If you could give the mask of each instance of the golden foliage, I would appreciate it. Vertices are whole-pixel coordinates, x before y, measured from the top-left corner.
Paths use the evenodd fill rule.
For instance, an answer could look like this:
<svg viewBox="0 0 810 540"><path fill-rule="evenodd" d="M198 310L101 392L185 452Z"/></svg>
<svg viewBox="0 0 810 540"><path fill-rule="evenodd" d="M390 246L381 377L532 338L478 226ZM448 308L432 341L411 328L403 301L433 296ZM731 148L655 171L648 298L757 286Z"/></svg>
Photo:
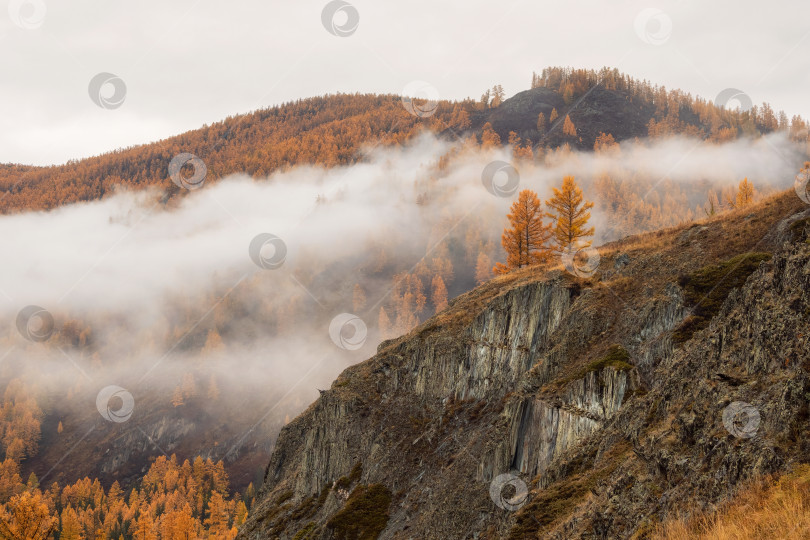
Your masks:
<svg viewBox="0 0 810 540"><path fill-rule="evenodd" d="M427 120L410 114L402 107L400 97L393 95L338 94L300 100L234 117L155 143L118 150L103 155L52 167L0 164L0 212L53 208L63 204L98 199L113 192L120 186L136 189L157 185L167 189L172 196L179 192L169 178L168 165L172 158L183 151L193 153L205 161L208 172L206 184L237 172L263 178L276 170L299 164L318 164L328 167L353 163L361 157L360 148L367 143L390 145L404 142L427 128L437 132L451 127L464 130L470 127L469 112L475 109L471 100L454 103L438 102L436 113Z"/></svg>
<svg viewBox="0 0 810 540"><path fill-rule="evenodd" d="M611 134L605 134L604 132L600 132L595 141L594 146L594 151L599 154L604 154L617 153L619 150L619 145Z"/></svg>
<svg viewBox="0 0 810 540"><path fill-rule="evenodd" d="M536 193L528 189L520 192L518 200L513 203L507 217L511 226L505 229L502 236L502 244L507 256L506 264L498 263L493 270L496 274L504 274L514 269L541 263L550 259L551 251L546 245L552 236L551 226L543 224L543 212L541 208L541 203Z"/></svg>
<svg viewBox="0 0 810 540"><path fill-rule="evenodd" d="M3 403L0 409L0 444L5 454L5 458L19 462L36 454L40 437L40 424L43 414L32 394L20 379L12 379L5 390Z"/></svg>
<svg viewBox="0 0 810 540"><path fill-rule="evenodd" d="M570 118L570 116L566 114L564 121L563 128L563 134L570 137L576 137L577 133L576 129L573 123Z"/></svg>
<svg viewBox="0 0 810 540"><path fill-rule="evenodd" d="M738 190L736 197L736 207L741 208L747 206L753 203L755 195L753 184L746 177L739 183Z"/></svg>
<svg viewBox="0 0 810 540"><path fill-rule="evenodd" d="M589 211L595 203L585 201L581 188L577 185L573 176L564 176L561 189L553 188L553 197L545 203L553 211L548 214L555 222L554 235L559 250L564 250L578 242L583 238L594 235L594 227L585 228L591 216Z"/></svg>
<svg viewBox="0 0 810 540"><path fill-rule="evenodd" d="M743 208L753 203L755 198L755 191L752 183L751 183L747 177L740 181L737 189L735 191L732 186L728 190L724 190L724 199L726 207L733 209Z"/></svg>
<svg viewBox="0 0 810 540"><path fill-rule="evenodd" d="M546 129L546 118L544 114L545 113L540 112L538 115L536 126L537 130L541 133L545 133Z"/></svg>
<svg viewBox="0 0 810 540"><path fill-rule="evenodd" d="M690 519L672 519L659 526L654 538L661 540L801 540L810 537L810 465L801 465L797 470L776 480L769 478L753 482L714 514L698 513Z"/></svg>
<svg viewBox="0 0 810 540"><path fill-rule="evenodd" d="M30 492L26 491L12 497L10 501L0 507L0 537L9 540L44 540L50 537L52 532L56 529L57 523L56 517L52 516L48 505L39 491Z"/></svg>
<svg viewBox="0 0 810 540"><path fill-rule="evenodd" d="M448 292L444 282L440 275L436 275L432 281L432 294L431 298L434 305L435 311L437 313L444 310L448 304Z"/></svg>
<svg viewBox="0 0 810 540"><path fill-rule="evenodd" d="M125 496L117 482L105 491L98 481L86 478L61 488L55 483L46 491L41 491L35 482L30 486L23 485L15 471L16 464L8 460L0 466L0 483L12 480L16 485L0 490L0 538L44 540L56 532L61 540L104 539L116 540L126 533L136 540L182 540L198 538L234 539L237 526L243 522L247 513L247 504L240 498L229 498L228 479L221 461L216 463L197 457L192 464L187 460L179 464L175 456L168 458L162 456L157 458L139 484Z"/></svg>
<svg viewBox="0 0 810 540"><path fill-rule="evenodd" d="M484 148L494 148L501 145L501 141L500 137L494 130L491 124L488 122L484 124L482 129L481 140L481 146Z"/></svg>

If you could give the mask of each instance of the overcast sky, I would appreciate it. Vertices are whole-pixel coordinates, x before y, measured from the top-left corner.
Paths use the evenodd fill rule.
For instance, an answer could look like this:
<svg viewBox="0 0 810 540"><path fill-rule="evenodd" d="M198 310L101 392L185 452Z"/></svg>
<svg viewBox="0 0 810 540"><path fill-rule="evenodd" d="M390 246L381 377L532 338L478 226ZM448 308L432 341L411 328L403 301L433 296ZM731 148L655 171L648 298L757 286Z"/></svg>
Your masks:
<svg viewBox="0 0 810 540"><path fill-rule="evenodd" d="M6 0L8 11L0 14L0 162L53 164L159 139L237 114L299 98L337 92L400 92L410 81L423 80L434 86L442 98L479 97L486 88L501 83L509 96L530 86L531 72L553 64L589 68L616 67L632 76L713 99L726 88L739 88L756 103L767 101L786 112L810 117L810 25L810 3L793 1L672 1L650 2L613 0L556 2L524 0L483 1L355 0L334 16L334 36L323 23L324 0L176 0L168 1ZM113 101L105 108L93 102L87 86L99 72L117 75L127 88L120 104L111 85L102 86L102 97ZM360 22L351 29L355 12Z"/></svg>

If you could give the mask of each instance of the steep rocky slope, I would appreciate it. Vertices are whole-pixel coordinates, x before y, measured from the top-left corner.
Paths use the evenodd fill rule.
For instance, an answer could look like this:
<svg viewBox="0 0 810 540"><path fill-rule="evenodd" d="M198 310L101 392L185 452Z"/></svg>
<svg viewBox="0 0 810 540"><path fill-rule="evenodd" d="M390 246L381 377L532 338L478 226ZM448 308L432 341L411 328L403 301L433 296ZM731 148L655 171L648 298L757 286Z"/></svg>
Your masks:
<svg viewBox="0 0 810 540"><path fill-rule="evenodd" d="M760 473L778 472L808 457L810 303L810 210L791 192L765 201L752 210L723 215L702 223L627 239L600 248L601 261L594 275L580 278L560 268L533 268L498 278L455 300L448 309L403 337L381 344L374 358L345 370L322 397L281 431L257 501L239 535L243 538L610 538L644 537L660 519L694 508L708 508L727 497L741 481Z"/></svg>

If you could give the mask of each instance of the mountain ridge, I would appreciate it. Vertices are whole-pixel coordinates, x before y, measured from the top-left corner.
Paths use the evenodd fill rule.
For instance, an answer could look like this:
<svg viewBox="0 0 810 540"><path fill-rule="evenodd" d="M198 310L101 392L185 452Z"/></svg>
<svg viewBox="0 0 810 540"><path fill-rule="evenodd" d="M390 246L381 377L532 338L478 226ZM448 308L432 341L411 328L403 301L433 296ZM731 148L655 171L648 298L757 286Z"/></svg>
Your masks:
<svg viewBox="0 0 810 540"><path fill-rule="evenodd" d="M138 189L154 185L165 191L166 200L182 195L183 190L170 180L169 164L176 155L188 152L201 158L207 167L206 183L238 172L258 179L296 165L318 165L326 167L351 164L363 159L365 146L401 144L426 129L452 139L461 138L483 142L483 132L489 124L505 146L512 131L521 139L515 144L535 148L536 159L543 158L540 149L550 149L567 144L575 149L590 150L601 133L610 133L617 141L678 133L716 141L791 129L791 137L808 138L807 124L797 116L788 127L785 113L778 115L766 104L750 111L728 110L680 91L670 91L606 68L600 71L547 68L541 77L534 76L534 87L502 101L437 101L425 116L410 115L396 94L339 94L305 99L233 117L159 141L49 167L0 164L0 211L46 210L65 204L99 199L113 193L117 188ZM565 134L561 124L569 112L578 133L574 136ZM539 112L544 112L547 124L541 131L537 125ZM559 118L552 120L552 111L556 109Z"/></svg>
<svg viewBox="0 0 810 540"><path fill-rule="evenodd" d="M601 247L599 272L585 279L560 270L533 268L495 279L455 300L454 305L405 336L381 344L374 358L345 370L322 397L281 431L255 506L240 532L240 538L340 538L344 521L352 516L362 523L368 515L356 513L371 485L390 494L391 506L374 510L370 538L507 538L623 538L648 531L679 508L718 503L751 475L779 472L803 459L801 400L785 403L779 391L798 398L810 390L809 358L801 340L781 349L789 360L762 357L755 350L776 347L791 331L797 337L810 308L810 247L806 244L810 211L789 191L749 209L699 223L630 238ZM740 269L744 287L730 290L707 330L696 332L680 344L672 339L693 308L686 303L683 281L744 253L772 250L774 259ZM762 408L761 438L739 438L723 428L721 411L740 396ZM512 512L498 509L488 490L500 474L512 474L528 485L529 497ZM627 362L610 357L613 346L626 350ZM723 348L723 336L731 332L741 343ZM751 333L755 322L768 329L758 338ZM633 285L639 275L649 276L643 288ZM703 376L692 385L691 372ZM768 320L768 310L777 310L774 320ZM665 505L655 503L666 492ZM679 488L682 481L695 488Z"/></svg>

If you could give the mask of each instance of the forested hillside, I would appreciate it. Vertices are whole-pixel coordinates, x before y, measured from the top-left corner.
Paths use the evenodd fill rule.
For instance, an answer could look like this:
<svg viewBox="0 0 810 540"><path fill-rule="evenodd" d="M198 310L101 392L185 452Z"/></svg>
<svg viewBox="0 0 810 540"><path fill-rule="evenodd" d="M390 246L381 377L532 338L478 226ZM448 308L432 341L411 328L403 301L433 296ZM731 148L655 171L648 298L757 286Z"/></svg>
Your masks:
<svg viewBox="0 0 810 540"><path fill-rule="evenodd" d="M747 111L729 110L679 90L669 90L606 68L599 71L550 68L532 76L531 89L507 99L498 84L478 99L458 102L439 101L423 116L410 114L395 95L342 94L304 99L234 117L168 139L51 167L38 167L8 164L0 166L0 211L7 213L33 209L49 209L65 203L98 199L113 192L117 185L136 188L157 184L173 194L178 190L169 180L168 165L176 154L188 152L201 158L208 169L207 183L237 172L259 178L298 164L344 165L363 159L363 146L400 144L426 129L452 140L472 138L479 145L511 144L519 155L542 162L546 153L562 146L591 150L600 136L620 141L639 137L663 137L680 134L716 142L786 130L794 140L808 140L807 124L802 118L775 111L766 103Z"/></svg>
<svg viewBox="0 0 810 540"><path fill-rule="evenodd" d="M181 465L173 454L172 457L158 456L138 485L124 491L116 481L106 489L97 479L84 478L68 485L53 482L41 486L35 475L30 475L26 483L22 481L18 465L10 458L0 464L0 538L19 540L43 540L56 537L62 540L79 540L87 538L130 538L137 540L208 538L223 540L235 537L238 528L244 521L254 496L252 484L243 495L231 494L223 464L197 458L192 462L185 460Z"/></svg>

